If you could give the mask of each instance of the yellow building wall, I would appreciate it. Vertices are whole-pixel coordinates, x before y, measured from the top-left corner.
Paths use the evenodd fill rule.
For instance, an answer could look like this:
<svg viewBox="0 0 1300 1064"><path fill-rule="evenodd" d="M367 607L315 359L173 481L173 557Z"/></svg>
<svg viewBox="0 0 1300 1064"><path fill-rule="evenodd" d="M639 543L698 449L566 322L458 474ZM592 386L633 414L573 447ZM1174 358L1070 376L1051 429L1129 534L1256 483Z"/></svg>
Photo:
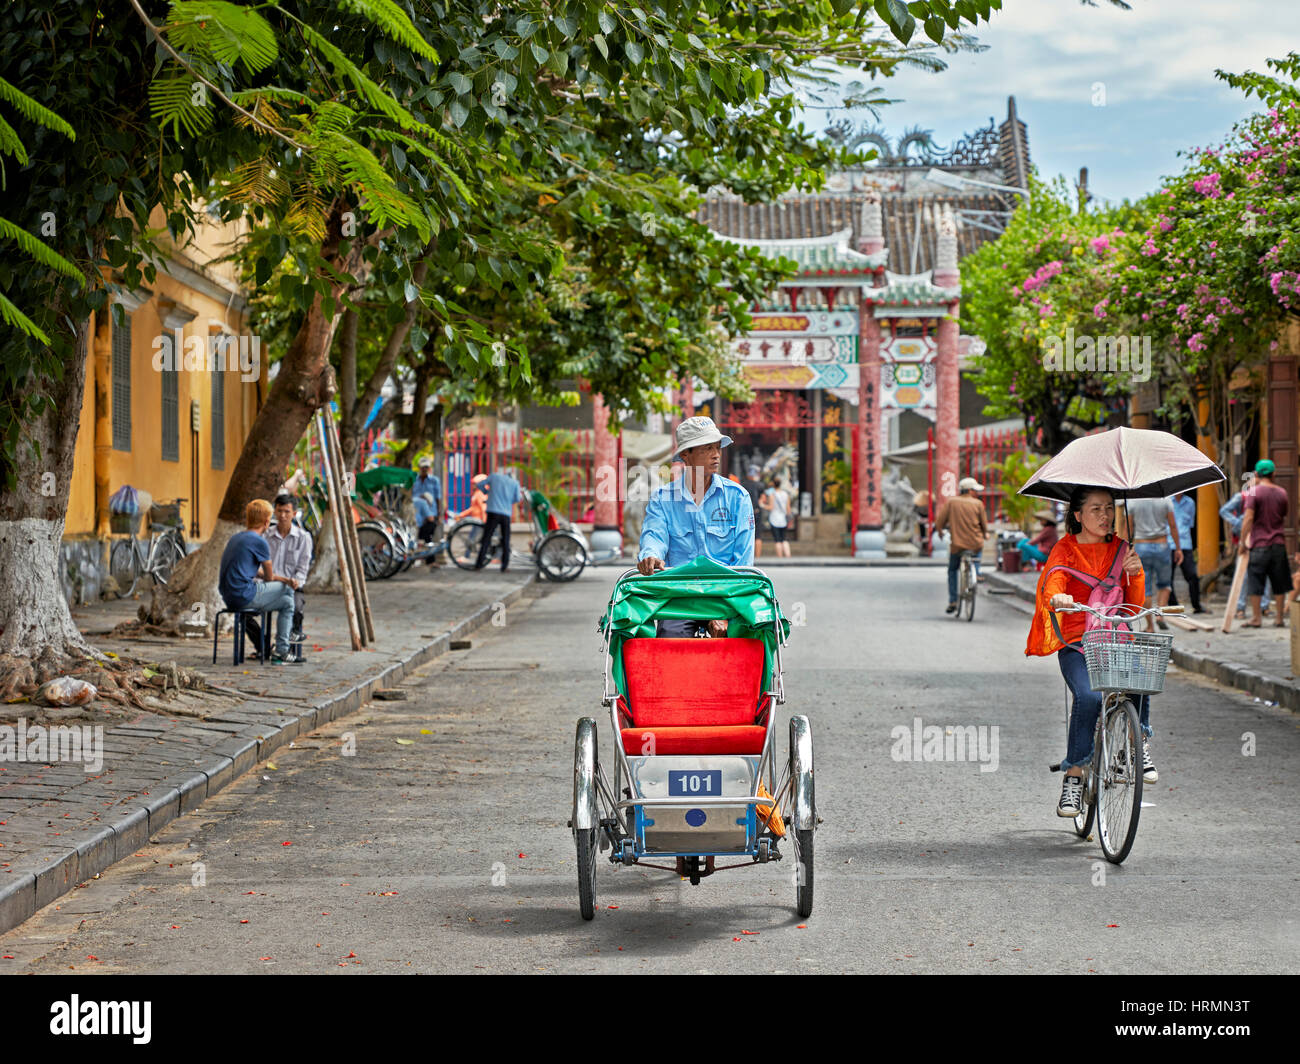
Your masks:
<svg viewBox="0 0 1300 1064"><path fill-rule="evenodd" d="M268 351L257 350L256 376L244 381L237 352L241 336L251 352L255 349L247 330L243 295L234 285L233 268L227 264L210 264L211 257L228 252L231 239L239 236L234 227L204 226L193 242L172 254L145 292L135 293L146 302L128 315L131 323L131 449L108 452L108 494L127 483L159 500L187 499L181 510L187 538L205 539L211 534L222 498L260 404L259 393L264 396ZM87 355L86 380L65 529L65 536L96 534L102 514L96 515L95 480L95 359L96 327L106 320L112 330L110 313L106 309L91 322L91 345ZM177 384L178 458L173 461L162 458L163 370L155 366L163 335L176 335L164 325L164 317L173 312L194 316L181 326L183 359L193 337L203 342L204 362L180 372ZM206 357L208 337L216 332L230 336L234 365L218 377L224 389L225 458L222 468L214 468L212 450L213 375ZM199 403L199 432L192 432L191 400ZM193 535L194 503L198 499L198 537ZM198 449L197 486L191 462Z"/></svg>

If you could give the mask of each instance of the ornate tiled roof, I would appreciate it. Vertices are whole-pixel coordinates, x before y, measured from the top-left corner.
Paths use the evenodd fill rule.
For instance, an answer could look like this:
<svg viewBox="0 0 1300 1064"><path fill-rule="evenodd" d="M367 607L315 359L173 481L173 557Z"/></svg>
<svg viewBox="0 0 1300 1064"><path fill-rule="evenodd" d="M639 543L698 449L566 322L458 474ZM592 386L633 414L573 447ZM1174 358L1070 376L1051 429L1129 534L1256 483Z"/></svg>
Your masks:
<svg viewBox="0 0 1300 1064"><path fill-rule="evenodd" d="M828 193L816 196L791 196L771 203L747 204L735 196L707 196L698 217L720 235L743 241L794 241L852 230L846 242L851 249L858 246L863 209L868 195L864 190L847 193ZM938 237L938 219L945 203L956 211L971 210L1002 212L1008 209L1007 199L996 193L977 191L967 194L905 196L886 193L881 198L884 243L889 250L888 263L901 271L916 272L934 268ZM965 223L958 214L957 247L959 260L998 235L993 231ZM1000 216L988 214L973 216L991 222Z"/></svg>
<svg viewBox="0 0 1300 1064"><path fill-rule="evenodd" d="M753 247L769 258L788 258L798 263L801 277L853 274L869 274L884 266L888 258L888 249L869 255L853 249L849 244L853 231L850 227L823 236L783 239L754 239L732 236L726 238L744 247Z"/></svg>
<svg viewBox="0 0 1300 1064"><path fill-rule="evenodd" d="M886 271L886 286L864 289L863 296L869 302L887 305L924 305L945 304L960 297L961 286L937 286L933 283L931 270L911 275L899 275Z"/></svg>

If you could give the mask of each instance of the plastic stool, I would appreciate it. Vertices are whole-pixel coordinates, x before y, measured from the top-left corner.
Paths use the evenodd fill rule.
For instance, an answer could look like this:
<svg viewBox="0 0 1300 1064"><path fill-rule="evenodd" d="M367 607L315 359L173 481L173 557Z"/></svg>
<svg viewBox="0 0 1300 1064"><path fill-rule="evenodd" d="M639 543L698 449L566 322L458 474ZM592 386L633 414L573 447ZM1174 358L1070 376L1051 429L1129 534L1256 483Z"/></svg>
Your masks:
<svg viewBox="0 0 1300 1064"><path fill-rule="evenodd" d="M212 662L215 666L217 658L221 615L230 614L234 619L234 645L231 664L238 665L245 662L245 621L247 617L260 615L262 639L261 655L263 665L270 659L270 620L271 612L253 609L238 610L220 609L217 614L214 624L214 634Z"/></svg>

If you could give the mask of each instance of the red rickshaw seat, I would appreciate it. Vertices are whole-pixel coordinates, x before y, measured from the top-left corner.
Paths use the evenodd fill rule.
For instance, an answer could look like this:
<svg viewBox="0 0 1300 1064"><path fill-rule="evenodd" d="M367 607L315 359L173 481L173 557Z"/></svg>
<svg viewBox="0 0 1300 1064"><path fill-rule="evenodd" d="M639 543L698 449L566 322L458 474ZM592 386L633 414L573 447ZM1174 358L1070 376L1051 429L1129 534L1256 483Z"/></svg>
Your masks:
<svg viewBox="0 0 1300 1064"><path fill-rule="evenodd" d="M621 730L625 752L634 756L647 752L646 732L654 734L654 754L761 754L767 728L759 724L764 673L764 643L757 639L636 638L625 641L622 649L627 698L624 704L632 725Z"/></svg>

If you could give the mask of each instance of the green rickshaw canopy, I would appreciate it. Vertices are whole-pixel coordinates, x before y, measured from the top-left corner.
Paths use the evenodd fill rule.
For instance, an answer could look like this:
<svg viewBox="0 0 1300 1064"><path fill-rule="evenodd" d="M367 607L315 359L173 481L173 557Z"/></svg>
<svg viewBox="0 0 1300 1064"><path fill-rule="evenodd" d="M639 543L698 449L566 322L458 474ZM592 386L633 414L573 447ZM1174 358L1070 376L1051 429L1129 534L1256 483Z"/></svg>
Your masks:
<svg viewBox="0 0 1300 1064"><path fill-rule="evenodd" d="M357 494L368 496L386 486L395 484L405 486L411 485L417 477L416 471L402 467L390 466L376 466L357 475L355 482Z"/></svg>
<svg viewBox="0 0 1300 1064"><path fill-rule="evenodd" d="M782 614L770 578L763 574L739 572L703 556L688 563L647 576L627 577L618 582L598 629L610 633L610 652L613 658L612 672L618 691L626 694L621 648L626 639L656 636L656 622L669 619L728 620L728 638L756 638L764 642L764 683L771 684L777 641L784 642L789 633L790 623Z"/></svg>

